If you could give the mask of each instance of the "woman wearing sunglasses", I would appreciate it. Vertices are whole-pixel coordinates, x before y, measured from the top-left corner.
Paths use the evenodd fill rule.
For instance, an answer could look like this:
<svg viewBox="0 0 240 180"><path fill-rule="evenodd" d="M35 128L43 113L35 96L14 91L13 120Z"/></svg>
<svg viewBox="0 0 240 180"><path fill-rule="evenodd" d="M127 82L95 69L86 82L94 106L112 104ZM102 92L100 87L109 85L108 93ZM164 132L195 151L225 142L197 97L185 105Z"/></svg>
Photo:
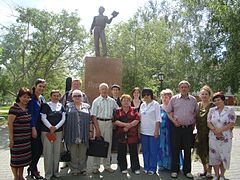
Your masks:
<svg viewBox="0 0 240 180"><path fill-rule="evenodd" d="M141 131L141 139L143 156L144 164L144 168L143 173L146 174L152 175L156 173L157 167L157 155L159 143L160 124L161 120L160 111L160 106L158 102L154 100L153 99L153 93L152 89L146 88L144 88L142 92L142 96L144 100L144 101L140 107L140 111Z"/></svg>
<svg viewBox="0 0 240 180"><path fill-rule="evenodd" d="M91 121L89 109L90 109L90 105L82 102L82 92L79 90L75 90L72 92L72 96L73 102L67 104L66 111L66 117L67 115L64 132L65 138L64 138L66 145L70 151L71 153L71 160L69 164L70 170L71 170L71 174L75 176L81 174L86 175L87 158L86 153L88 145L89 139L90 129L90 125Z"/></svg>

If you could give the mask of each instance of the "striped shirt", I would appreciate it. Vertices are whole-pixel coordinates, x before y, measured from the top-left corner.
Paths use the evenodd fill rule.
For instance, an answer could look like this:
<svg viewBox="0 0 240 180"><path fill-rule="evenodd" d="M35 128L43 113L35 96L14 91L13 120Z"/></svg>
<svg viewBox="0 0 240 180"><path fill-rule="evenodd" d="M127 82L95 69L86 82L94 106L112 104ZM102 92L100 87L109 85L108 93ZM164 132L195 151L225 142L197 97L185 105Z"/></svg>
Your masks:
<svg viewBox="0 0 240 180"><path fill-rule="evenodd" d="M31 121L31 115L26 108L24 111L18 104L19 103L15 103L10 109L9 111L9 115L14 115L16 116L13 123L13 138L14 144L12 148L10 148L11 158L10 165L13 167L18 168L26 166L30 164L32 155L31 154L31 133L32 131L30 123Z"/></svg>
<svg viewBox="0 0 240 180"><path fill-rule="evenodd" d="M91 115L98 117L96 118L107 119L112 119L113 117L113 111L118 108L118 106L115 100L112 98L108 96L105 98L101 96L99 96L93 101L91 111Z"/></svg>

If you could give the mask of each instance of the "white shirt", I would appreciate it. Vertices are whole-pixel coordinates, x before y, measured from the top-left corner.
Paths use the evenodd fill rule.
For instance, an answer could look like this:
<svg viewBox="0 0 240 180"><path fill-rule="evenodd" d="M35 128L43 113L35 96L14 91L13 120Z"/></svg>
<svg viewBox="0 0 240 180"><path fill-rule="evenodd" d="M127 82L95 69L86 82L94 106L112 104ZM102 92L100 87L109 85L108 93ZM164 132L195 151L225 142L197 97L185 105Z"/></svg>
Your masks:
<svg viewBox="0 0 240 180"><path fill-rule="evenodd" d="M62 108L62 104L58 102L59 103L54 103L50 101L50 102L47 103L53 112L54 111L60 111ZM47 115L42 113L41 114L41 120L43 121L44 125L50 129L52 126L47 119ZM65 120L65 112L62 112L62 118L60 122L55 126L57 130L59 128L64 124Z"/></svg>
<svg viewBox="0 0 240 180"><path fill-rule="evenodd" d="M156 122L160 122L162 121L160 113L160 106L158 102L154 100L152 102L148 104L145 102L142 103L140 107L140 111L141 127L141 134L152 136L154 136L154 134Z"/></svg>

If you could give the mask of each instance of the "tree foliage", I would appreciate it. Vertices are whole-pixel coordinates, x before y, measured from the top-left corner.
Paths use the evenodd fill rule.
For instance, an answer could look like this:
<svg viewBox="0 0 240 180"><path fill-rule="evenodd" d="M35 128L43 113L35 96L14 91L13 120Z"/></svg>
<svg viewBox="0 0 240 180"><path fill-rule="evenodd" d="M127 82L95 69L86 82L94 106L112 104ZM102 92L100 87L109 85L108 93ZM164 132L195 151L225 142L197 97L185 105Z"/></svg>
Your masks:
<svg viewBox="0 0 240 180"><path fill-rule="evenodd" d="M8 90L14 93L22 86L30 87L38 76L47 80L49 80L49 89L54 88L62 88L64 84L64 78L69 71L73 69L78 70L81 68L82 57L83 57L86 51L85 45L86 43L86 33L83 27L79 25L80 19L77 14L77 12L69 13L64 10L59 14L57 14L32 8L18 8L17 11L19 15L15 23L8 27L3 27L5 34L2 34L0 44L1 48L0 63L3 67L1 73L5 73L3 77L7 76L8 82ZM3 93L5 89L4 84L1 88ZM4 83L6 82L2 81L0 82Z"/></svg>
<svg viewBox="0 0 240 180"><path fill-rule="evenodd" d="M181 16L187 24L190 30L189 33L194 37L189 40L192 45L192 50L191 54L198 58L196 60L198 66L197 73L201 78L201 81L212 86L214 90L221 90L226 91L228 86L232 87L233 92L237 92L239 87L239 81L240 75L239 69L240 65L239 56L239 41L236 39L239 38L239 9L240 1L216 0L211 1L209 0L196 1L182 0L181 5L184 9L184 16Z"/></svg>
<svg viewBox="0 0 240 180"><path fill-rule="evenodd" d="M239 70L240 66L239 55L239 16L239 1L219 1L201 0L156 1L150 0L146 5L138 10L133 18L131 18L128 22L119 24L110 29L108 33L110 38L109 44L111 56L122 57L124 60L124 89L129 92L131 88L137 85L141 87L150 86L156 90L159 85L159 81L151 76L161 71L165 74L164 86L173 89L177 92L177 85L180 80L185 79L191 83L192 91L198 91L205 84L210 85L215 91L220 90L225 91L230 85L234 93L239 89Z"/></svg>

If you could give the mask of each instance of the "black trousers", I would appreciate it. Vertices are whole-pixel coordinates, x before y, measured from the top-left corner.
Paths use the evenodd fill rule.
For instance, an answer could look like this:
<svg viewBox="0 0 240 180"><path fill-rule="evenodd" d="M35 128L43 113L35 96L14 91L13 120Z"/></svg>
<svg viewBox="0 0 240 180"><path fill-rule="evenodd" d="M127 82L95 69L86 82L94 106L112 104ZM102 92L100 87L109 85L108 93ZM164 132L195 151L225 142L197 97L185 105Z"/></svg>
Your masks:
<svg viewBox="0 0 240 180"><path fill-rule="evenodd" d="M185 174L192 172L191 171L191 150L193 138L193 128L192 126L186 127L177 127L173 126L172 129L172 169L171 167L172 172L179 172L180 167L179 156L181 150L185 151L184 152L183 172Z"/></svg>
<svg viewBox="0 0 240 180"><path fill-rule="evenodd" d="M32 161L30 165L30 170L33 172L37 172L38 170L37 165L40 158L42 154L43 148L43 146L41 140L41 133L40 131L36 133L38 133L38 134L37 138L32 138L31 140L32 156Z"/></svg>
<svg viewBox="0 0 240 180"><path fill-rule="evenodd" d="M130 157L131 167L132 172L133 171L140 170L140 166L139 162L137 146L138 144L136 143L132 144L118 143L118 154L117 158L120 169L122 171L127 169L127 157L126 159L127 151L127 144L129 148Z"/></svg>
<svg viewBox="0 0 240 180"><path fill-rule="evenodd" d="M112 145L111 150L114 152L118 151L117 150L117 145L118 145L116 133L116 129L113 129L112 138Z"/></svg>

